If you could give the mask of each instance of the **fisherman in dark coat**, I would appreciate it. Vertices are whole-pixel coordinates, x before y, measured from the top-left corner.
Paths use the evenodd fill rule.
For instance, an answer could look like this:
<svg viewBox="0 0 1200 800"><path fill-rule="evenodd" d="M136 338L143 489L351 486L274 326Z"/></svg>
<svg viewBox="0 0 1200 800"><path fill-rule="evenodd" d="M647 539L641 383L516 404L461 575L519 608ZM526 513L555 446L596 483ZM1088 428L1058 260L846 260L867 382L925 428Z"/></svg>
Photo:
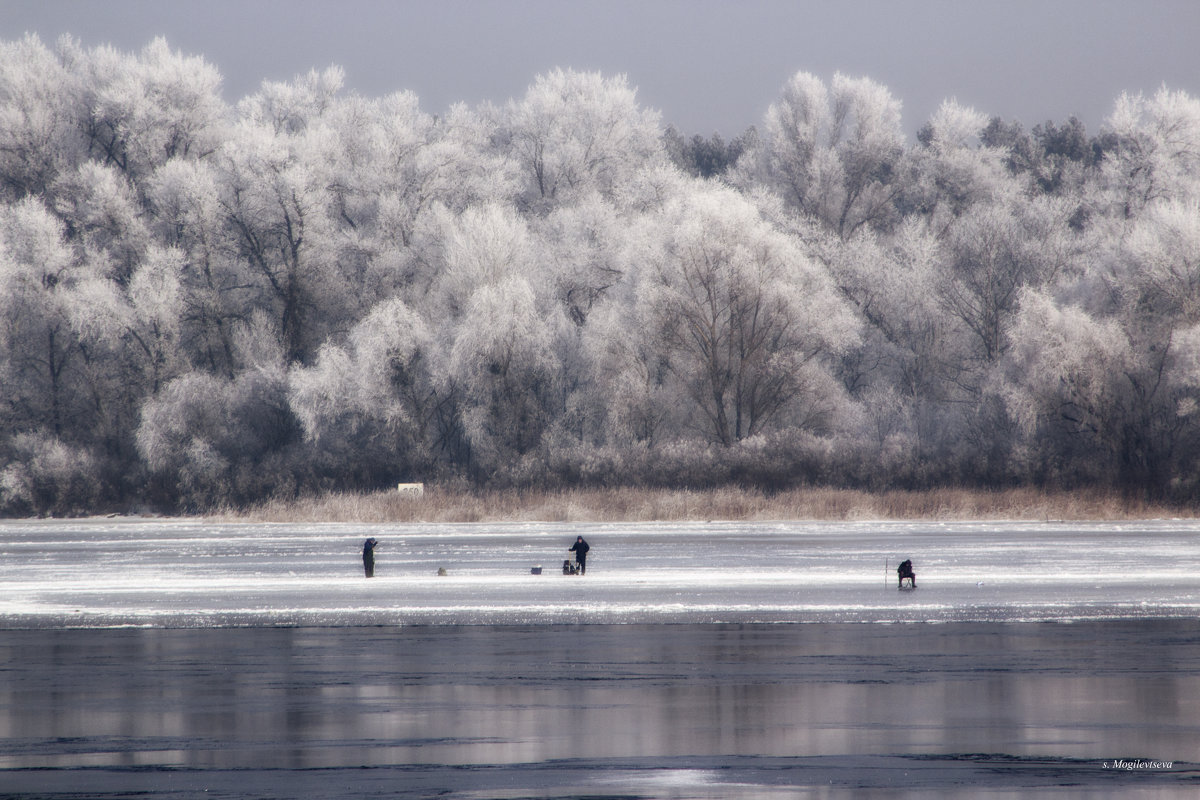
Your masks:
<svg viewBox="0 0 1200 800"><path fill-rule="evenodd" d="M365 577L370 578L374 576L374 549L379 542L374 538L369 538L364 542L363 551L363 560Z"/></svg>
<svg viewBox="0 0 1200 800"><path fill-rule="evenodd" d="M905 560L899 565L897 569L899 581L899 586L903 588L904 579L909 578L912 588L916 589L915 576L911 560Z"/></svg>
<svg viewBox="0 0 1200 800"><path fill-rule="evenodd" d="M575 552L575 559L579 566L579 574L582 575L586 573L586 555L591 548L582 536L578 536L576 542L569 548L569 552Z"/></svg>

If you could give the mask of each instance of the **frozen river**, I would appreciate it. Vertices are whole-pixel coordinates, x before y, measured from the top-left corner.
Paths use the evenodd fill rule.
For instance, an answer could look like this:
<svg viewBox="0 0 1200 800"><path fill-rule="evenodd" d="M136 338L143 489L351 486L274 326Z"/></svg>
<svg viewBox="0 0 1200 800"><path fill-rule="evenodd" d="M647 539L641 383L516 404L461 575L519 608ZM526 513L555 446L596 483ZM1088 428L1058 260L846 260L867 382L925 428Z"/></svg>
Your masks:
<svg viewBox="0 0 1200 800"><path fill-rule="evenodd" d="M633 525L241 525L169 520L0 522L0 798L497 798L743 800L771 797L1194 797L1200 793L1200 529L1195 523L1043 524L724 523ZM593 545L586 577L563 576L560 566L577 534ZM362 577L361 544L368 535L380 539L375 579ZM897 592L895 565L913 559L920 588Z"/></svg>
<svg viewBox="0 0 1200 800"><path fill-rule="evenodd" d="M1114 524L931 523L705 523L637 524L253 525L176 521L88 521L0 522L0 628L152 626L162 627L465 624L976 621L1019 621L1200 616L1200 527L1194 523L1148 522ZM586 577L564 577L560 566L577 534L593 545ZM919 577L917 592L896 592L895 565L911 557ZM360 550L367 535L380 539L375 579L363 579Z"/></svg>

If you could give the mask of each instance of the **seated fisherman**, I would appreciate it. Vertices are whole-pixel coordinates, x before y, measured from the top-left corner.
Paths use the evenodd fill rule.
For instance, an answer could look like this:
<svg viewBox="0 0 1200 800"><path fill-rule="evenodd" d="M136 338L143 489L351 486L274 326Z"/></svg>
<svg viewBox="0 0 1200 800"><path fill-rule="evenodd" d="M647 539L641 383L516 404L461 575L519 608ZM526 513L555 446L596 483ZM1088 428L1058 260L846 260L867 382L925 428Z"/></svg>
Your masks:
<svg viewBox="0 0 1200 800"><path fill-rule="evenodd" d="M914 573L911 560L905 560L897 568L900 588L903 588L905 578L909 579L912 588L916 588L915 581L915 573Z"/></svg>

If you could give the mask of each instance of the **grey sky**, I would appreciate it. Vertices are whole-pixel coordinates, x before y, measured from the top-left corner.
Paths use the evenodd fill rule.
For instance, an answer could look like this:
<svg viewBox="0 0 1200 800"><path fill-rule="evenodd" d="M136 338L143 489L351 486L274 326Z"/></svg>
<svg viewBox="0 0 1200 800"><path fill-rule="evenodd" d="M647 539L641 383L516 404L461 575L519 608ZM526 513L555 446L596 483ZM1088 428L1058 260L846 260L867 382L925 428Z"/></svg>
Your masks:
<svg viewBox="0 0 1200 800"><path fill-rule="evenodd" d="M424 109L437 114L454 102L504 101L521 96L536 75L557 66L626 74L642 102L685 133L734 135L759 120L786 80L800 69L829 80L836 71L878 80L903 102L904 127L912 134L946 97L1027 126L1078 115L1095 134L1121 91L1151 93L1163 85L1200 97L1200 1L1191 0L1009 0L988 2L929 0L435 0L0 0L0 39L11 40L34 31L49 45L66 32L90 46L107 43L134 52L160 34L177 50L204 57L221 71L230 101L252 92L263 79L281 80L334 63L345 68L348 88L371 97L406 88L416 92Z"/></svg>

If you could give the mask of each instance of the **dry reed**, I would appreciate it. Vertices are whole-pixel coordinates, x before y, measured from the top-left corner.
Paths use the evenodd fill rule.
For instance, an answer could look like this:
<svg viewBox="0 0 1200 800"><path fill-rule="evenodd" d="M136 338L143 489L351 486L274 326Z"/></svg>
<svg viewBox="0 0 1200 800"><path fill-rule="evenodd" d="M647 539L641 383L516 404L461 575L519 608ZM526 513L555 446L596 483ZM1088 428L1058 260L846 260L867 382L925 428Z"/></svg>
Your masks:
<svg viewBox="0 0 1200 800"><path fill-rule="evenodd" d="M210 515L215 519L262 522L310 522L339 521L368 523L530 521L559 522L622 522L730 520L961 520L996 519L1032 521L1061 520L1113 520L1196 517L1196 508L1153 504L1100 490L1058 491L1024 488L991 491L949 488L918 491L887 491L875 493L849 489L801 488L770 494L754 489L729 487L703 490L663 490L635 488L491 491L429 486L421 498L388 491L365 494L330 494L288 501L273 501L242 510L229 510Z"/></svg>

